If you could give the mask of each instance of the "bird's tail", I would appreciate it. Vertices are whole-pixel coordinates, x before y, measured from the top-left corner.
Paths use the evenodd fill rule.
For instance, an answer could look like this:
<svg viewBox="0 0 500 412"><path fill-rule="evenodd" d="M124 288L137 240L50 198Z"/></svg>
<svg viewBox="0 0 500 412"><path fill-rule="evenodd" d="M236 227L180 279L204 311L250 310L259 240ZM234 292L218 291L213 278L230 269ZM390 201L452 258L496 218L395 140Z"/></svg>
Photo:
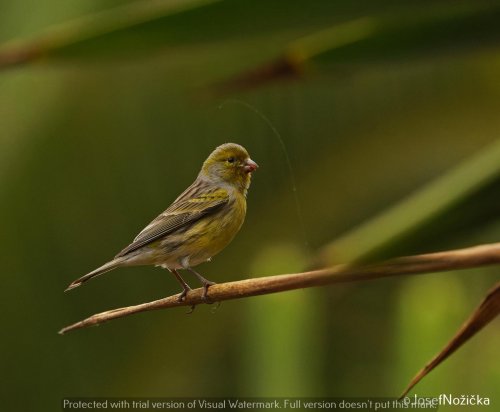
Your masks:
<svg viewBox="0 0 500 412"><path fill-rule="evenodd" d="M108 262L100 267L89 273L79 278L74 281L67 287L65 291L68 291L75 288L79 286L90 279L110 271L122 265L125 259L121 257Z"/></svg>

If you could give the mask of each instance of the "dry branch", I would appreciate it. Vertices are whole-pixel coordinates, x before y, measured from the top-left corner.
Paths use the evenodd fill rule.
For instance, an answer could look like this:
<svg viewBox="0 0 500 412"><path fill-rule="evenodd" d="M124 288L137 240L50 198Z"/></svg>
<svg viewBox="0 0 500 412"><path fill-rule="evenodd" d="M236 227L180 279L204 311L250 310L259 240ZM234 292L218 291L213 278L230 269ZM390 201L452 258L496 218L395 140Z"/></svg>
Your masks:
<svg viewBox="0 0 500 412"><path fill-rule="evenodd" d="M352 266L340 265L325 269L301 273L278 275L244 280L213 285L209 290L210 299L217 302L234 299L330 284L376 279L393 276L419 274L471 268L496 264L500 264L500 243L495 243L462 249L396 258L378 263L362 266ZM96 314L88 318L61 329L60 334L73 330L102 323L114 319L145 311L183 306L191 306L208 302L202 299L202 288L189 292L185 300L180 302L177 295L137 305L120 308Z"/></svg>
<svg viewBox="0 0 500 412"><path fill-rule="evenodd" d="M490 290L485 298L474 312L461 327L456 334L438 354L423 368L416 374L402 394L400 398L405 397L412 388L425 376L454 352L468 340L476 334L485 326L495 318L500 312L500 281Z"/></svg>

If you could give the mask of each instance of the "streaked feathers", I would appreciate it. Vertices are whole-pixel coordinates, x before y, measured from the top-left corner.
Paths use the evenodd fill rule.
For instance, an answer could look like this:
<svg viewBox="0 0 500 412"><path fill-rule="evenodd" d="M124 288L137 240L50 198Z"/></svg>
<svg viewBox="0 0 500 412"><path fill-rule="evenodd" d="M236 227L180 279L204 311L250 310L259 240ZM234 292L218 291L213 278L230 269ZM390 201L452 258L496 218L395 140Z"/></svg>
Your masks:
<svg viewBox="0 0 500 412"><path fill-rule="evenodd" d="M67 290L73 289L89 279L121 266L144 265L155 265L164 267L174 272L177 279L181 279L175 269L187 269L209 260L227 246L239 230L245 218L246 210L246 196L251 180L251 173L257 168L257 164L250 159L247 151L240 145L229 143L217 147L205 161L196 179L168 208L141 231L130 245L125 248L111 261L71 283ZM206 296L208 288L212 283L196 272L196 276L203 282ZM181 284L184 290L179 298L183 298L190 289L183 280Z"/></svg>
<svg viewBox="0 0 500 412"><path fill-rule="evenodd" d="M122 250L115 258L123 256L161 238L173 232L198 220L204 216L213 212L221 208L224 204L228 202L229 196L226 190L222 189L215 190L209 187L203 188L199 187L199 191L205 189L206 193L197 193L197 197L182 199L173 203L168 209L156 218L142 231L137 236L132 243ZM196 186L196 182L192 185Z"/></svg>

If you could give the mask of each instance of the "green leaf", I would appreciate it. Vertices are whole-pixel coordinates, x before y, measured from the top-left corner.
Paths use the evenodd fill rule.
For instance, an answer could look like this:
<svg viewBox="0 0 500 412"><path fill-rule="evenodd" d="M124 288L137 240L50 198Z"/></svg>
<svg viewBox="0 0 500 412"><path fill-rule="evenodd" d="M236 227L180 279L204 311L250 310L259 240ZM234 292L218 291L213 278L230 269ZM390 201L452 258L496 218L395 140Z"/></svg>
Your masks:
<svg viewBox="0 0 500 412"><path fill-rule="evenodd" d="M500 281L490 290L477 309L476 309L448 343L428 364L417 373L402 393L401 398L405 397L412 388L419 382L430 372L458 349L483 328L494 320L500 312Z"/></svg>
<svg viewBox="0 0 500 412"><path fill-rule="evenodd" d="M231 43L233 52L250 39L257 39L259 44L252 44L252 49L260 51L272 49L279 51L286 47L286 56L294 59L319 57L332 49L331 36L337 36L336 31L350 27L348 21L368 21L363 16L393 16L391 21L386 17L380 19L381 23L393 21L397 23L395 28L380 28L397 34L405 20L399 21L402 10L413 16L415 11L442 8L449 16L450 10L461 9L470 4L477 8L478 2L468 1L450 7L448 1L422 1L416 6L410 2L394 2L389 0L352 2L345 0L317 0L313 3L307 0L260 2L245 0L144 0L96 13L52 27L32 38L14 40L0 47L0 69L45 59L77 57L82 58L128 56L138 52L151 52L179 46L206 44L210 42ZM416 19L416 30L411 33L421 35L420 28L421 19ZM394 46L390 41L385 48L393 50ZM323 29L333 24L341 24L330 29ZM322 29L310 37L304 35ZM360 50L356 53L367 54L365 50ZM378 36L379 41L386 41L383 37ZM336 39L333 44L339 47ZM378 22L379 17L372 17Z"/></svg>
<svg viewBox="0 0 500 412"><path fill-rule="evenodd" d="M500 38L500 10L499 6L487 7L481 6L448 7L444 8L440 5L386 16L372 16L356 19L331 26L289 43L277 59L223 82L218 87L224 91L251 88L291 75L298 76L311 67L324 71L334 71L341 73L376 63L388 62L406 62L410 59L421 58L433 58L473 51L486 47L498 46Z"/></svg>
<svg viewBox="0 0 500 412"><path fill-rule="evenodd" d="M496 43L500 40L500 27L498 23L500 12L499 8L494 9L482 7L462 10L447 9L443 12L440 8L401 16L385 18L364 18L330 28L303 38L291 44L288 53L289 57L299 62L313 59L322 64L350 64L369 63L388 59L395 60L416 56L432 56L471 47L475 48L486 45L491 42Z"/></svg>
<svg viewBox="0 0 500 412"><path fill-rule="evenodd" d="M169 29L169 21L183 14L220 1L221 0L176 0L167 2L163 1L138 2L87 16L51 28L33 39L11 41L0 48L0 68L26 63L48 57L70 56L91 51L95 54L104 51L108 53L120 45L131 51L144 47L149 48L156 45L152 40L158 37L158 29ZM178 40L174 35L170 40ZM164 37L160 36L163 43Z"/></svg>
<svg viewBox="0 0 500 412"><path fill-rule="evenodd" d="M451 209L467 199L500 177L500 141L496 141L434 181L430 183L379 215L328 244L320 251L318 263L328 266L340 261L345 262L363 261L372 257L381 250L397 243L425 227L430 222L444 215Z"/></svg>

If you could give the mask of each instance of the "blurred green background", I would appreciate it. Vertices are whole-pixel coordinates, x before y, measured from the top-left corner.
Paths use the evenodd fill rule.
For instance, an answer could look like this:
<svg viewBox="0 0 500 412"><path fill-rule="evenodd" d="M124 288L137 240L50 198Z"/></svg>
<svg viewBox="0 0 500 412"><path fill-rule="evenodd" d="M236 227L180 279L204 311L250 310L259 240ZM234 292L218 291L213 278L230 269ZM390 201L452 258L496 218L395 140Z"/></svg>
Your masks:
<svg viewBox="0 0 500 412"><path fill-rule="evenodd" d="M500 240L500 1L354 1L340 0L106 1L0 1L0 169L2 277L2 410L57 411L62 397L93 396L398 396L413 375L448 341L498 277L497 267L304 290L226 302L217 310L205 305L186 317L184 308L146 313L59 337L58 329L96 312L151 300L179 292L178 283L164 270L146 267L116 270L64 295L66 284L110 259L194 179L203 160L219 144L230 141L244 145L260 166L249 193L247 221L236 240L211 263L198 268L208 278L218 282L304 270L321 255L331 264L470 246ZM500 334L497 320L416 386L418 395L475 394L496 398L500 384L498 349ZM287 156L271 127L255 110L265 115L284 140Z"/></svg>

